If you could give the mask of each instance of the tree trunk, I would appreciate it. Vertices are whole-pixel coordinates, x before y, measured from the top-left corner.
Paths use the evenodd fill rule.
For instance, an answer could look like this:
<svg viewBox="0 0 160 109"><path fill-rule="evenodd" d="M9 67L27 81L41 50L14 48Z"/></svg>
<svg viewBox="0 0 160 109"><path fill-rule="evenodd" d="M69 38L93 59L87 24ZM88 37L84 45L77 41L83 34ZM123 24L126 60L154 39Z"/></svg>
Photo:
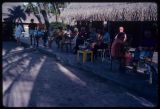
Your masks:
<svg viewBox="0 0 160 109"><path fill-rule="evenodd" d="M58 21L58 17L56 13L55 17L56 15L56 23Z"/></svg>
<svg viewBox="0 0 160 109"><path fill-rule="evenodd" d="M45 8L40 6L43 6L41 5L38 3L37 3L39 7L39 9L44 19L47 30L49 30L49 20L47 14L48 13L44 10Z"/></svg>
<svg viewBox="0 0 160 109"><path fill-rule="evenodd" d="M47 30L49 29L49 20L47 16L47 14L45 10L41 10L41 12L43 16Z"/></svg>
<svg viewBox="0 0 160 109"><path fill-rule="evenodd" d="M38 15L33 11L36 18L38 19L39 23L42 23L42 21L40 17L40 11L38 7L37 6L39 13L39 15ZM34 9L33 5L31 3L32 8Z"/></svg>
<svg viewBox="0 0 160 109"><path fill-rule="evenodd" d="M20 20L21 24L23 24L23 23L20 17L18 19ZM22 25L23 31L25 32L24 26Z"/></svg>

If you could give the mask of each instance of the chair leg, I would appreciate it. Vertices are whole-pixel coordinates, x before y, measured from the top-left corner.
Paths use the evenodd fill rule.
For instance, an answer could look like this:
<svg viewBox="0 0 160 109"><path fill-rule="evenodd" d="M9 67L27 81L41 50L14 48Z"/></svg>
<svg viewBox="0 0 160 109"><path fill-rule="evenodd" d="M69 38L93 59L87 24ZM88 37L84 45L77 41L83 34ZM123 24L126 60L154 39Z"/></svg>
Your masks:
<svg viewBox="0 0 160 109"><path fill-rule="evenodd" d="M112 72L112 57L110 55L110 68Z"/></svg>
<svg viewBox="0 0 160 109"><path fill-rule="evenodd" d="M102 63L105 59L105 50L103 50L102 55Z"/></svg>
<svg viewBox="0 0 160 109"><path fill-rule="evenodd" d="M91 54L91 62L93 62L93 51Z"/></svg>
<svg viewBox="0 0 160 109"><path fill-rule="evenodd" d="M79 61L79 52L77 52L77 61Z"/></svg>
<svg viewBox="0 0 160 109"><path fill-rule="evenodd" d="M85 63L86 57L86 53L83 53L83 63Z"/></svg>

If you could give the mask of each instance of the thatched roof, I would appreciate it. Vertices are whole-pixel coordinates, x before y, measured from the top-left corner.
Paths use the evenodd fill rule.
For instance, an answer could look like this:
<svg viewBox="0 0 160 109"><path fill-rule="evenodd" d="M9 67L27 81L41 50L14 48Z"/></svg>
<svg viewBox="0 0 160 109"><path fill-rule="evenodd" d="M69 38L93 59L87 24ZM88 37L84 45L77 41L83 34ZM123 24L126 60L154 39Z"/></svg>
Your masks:
<svg viewBox="0 0 160 109"><path fill-rule="evenodd" d="M155 3L70 3L67 8L65 8L63 12L61 14L61 18L67 20L65 21L71 22L74 17L75 20L79 20L96 21L156 21L157 19L157 4Z"/></svg>

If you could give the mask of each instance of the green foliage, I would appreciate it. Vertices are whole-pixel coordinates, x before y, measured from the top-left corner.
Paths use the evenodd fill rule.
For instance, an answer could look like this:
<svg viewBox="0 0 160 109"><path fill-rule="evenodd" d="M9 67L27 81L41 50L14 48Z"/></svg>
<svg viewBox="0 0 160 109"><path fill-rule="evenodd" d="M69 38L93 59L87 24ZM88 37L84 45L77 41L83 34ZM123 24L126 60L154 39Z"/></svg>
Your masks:
<svg viewBox="0 0 160 109"><path fill-rule="evenodd" d="M57 28L62 27L64 30L66 28L66 24L65 24L61 22L54 22L50 23L51 28L55 29L59 29Z"/></svg>

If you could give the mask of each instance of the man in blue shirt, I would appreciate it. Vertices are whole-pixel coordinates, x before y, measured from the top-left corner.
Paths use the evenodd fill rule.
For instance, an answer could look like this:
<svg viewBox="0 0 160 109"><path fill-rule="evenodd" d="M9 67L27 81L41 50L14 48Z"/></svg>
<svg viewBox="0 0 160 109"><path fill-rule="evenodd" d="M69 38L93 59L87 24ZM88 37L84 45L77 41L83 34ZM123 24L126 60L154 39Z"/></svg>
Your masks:
<svg viewBox="0 0 160 109"><path fill-rule="evenodd" d="M34 44L35 45L34 30L35 30L37 26L35 22L34 24L34 19L31 19L31 23L29 25L29 32L31 47L32 45L32 39Z"/></svg>
<svg viewBox="0 0 160 109"><path fill-rule="evenodd" d="M110 35L106 29L103 37L104 48L107 49L110 43Z"/></svg>

